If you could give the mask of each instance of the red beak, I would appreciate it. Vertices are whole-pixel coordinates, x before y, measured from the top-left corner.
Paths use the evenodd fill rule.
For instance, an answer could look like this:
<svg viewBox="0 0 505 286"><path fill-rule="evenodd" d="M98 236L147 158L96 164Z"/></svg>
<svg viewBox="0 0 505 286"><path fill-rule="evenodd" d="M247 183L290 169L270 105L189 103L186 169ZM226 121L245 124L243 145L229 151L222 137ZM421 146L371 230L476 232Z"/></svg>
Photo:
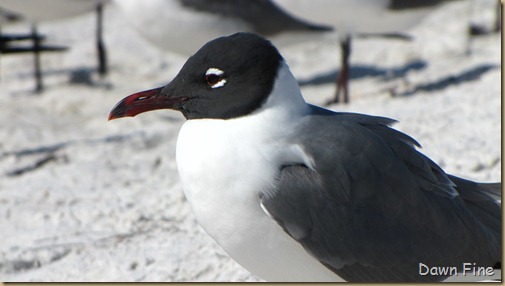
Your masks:
<svg viewBox="0 0 505 286"><path fill-rule="evenodd" d="M176 109L175 105L188 99L184 97L171 97L167 96L162 93L162 88L156 88L154 89L148 90L136 93L128 96L123 99L114 106L109 115L108 120L111 120L124 117L132 117L144 112L160 109Z"/></svg>

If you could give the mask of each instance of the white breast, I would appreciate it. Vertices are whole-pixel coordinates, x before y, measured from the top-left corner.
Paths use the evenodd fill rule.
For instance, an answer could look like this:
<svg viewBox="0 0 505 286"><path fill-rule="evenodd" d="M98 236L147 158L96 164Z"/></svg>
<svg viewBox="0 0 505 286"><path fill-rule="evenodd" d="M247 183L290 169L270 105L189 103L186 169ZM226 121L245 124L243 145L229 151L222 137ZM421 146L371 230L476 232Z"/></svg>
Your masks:
<svg viewBox="0 0 505 286"><path fill-rule="evenodd" d="M204 119L187 121L183 126L179 134L177 145L177 164L184 191L199 223L233 259L257 276L270 281L335 281L340 279L316 260L307 254L303 248L283 231L281 227L262 210L259 200L260 192L273 189L278 168L284 162L295 162L313 164L300 146L286 142L287 130L295 129L299 118L305 115L307 108L298 90L294 95L289 87L297 84L286 66L278 74L278 82L264 107L258 112L252 115L228 120ZM279 104L286 95L285 90L291 91L291 104Z"/></svg>
<svg viewBox="0 0 505 286"><path fill-rule="evenodd" d="M253 140L238 140L247 138L246 129L236 136L227 136L229 122L218 120L193 120L186 123L180 131L177 146L177 164L185 194L199 223L233 259L257 276L268 281L334 281L337 277L305 252L303 248L283 231L280 226L263 211L259 202L259 194L262 190L271 188L277 170L271 156L276 156L278 146L273 146L271 150L260 149L261 143Z"/></svg>

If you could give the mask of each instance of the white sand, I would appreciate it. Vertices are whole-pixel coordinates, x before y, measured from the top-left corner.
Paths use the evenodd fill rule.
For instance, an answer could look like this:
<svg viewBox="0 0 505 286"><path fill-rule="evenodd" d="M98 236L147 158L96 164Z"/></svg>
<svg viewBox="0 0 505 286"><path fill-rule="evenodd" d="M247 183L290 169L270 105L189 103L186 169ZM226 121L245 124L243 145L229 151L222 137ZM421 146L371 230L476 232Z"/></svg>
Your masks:
<svg viewBox="0 0 505 286"><path fill-rule="evenodd" d="M107 115L115 103L130 93L162 85L171 80L186 60L180 56L159 51L140 38L113 7L106 9L106 43L109 49L110 75L104 80L91 72L96 66L93 38L94 18L91 14L67 20L43 24L39 29L50 37L49 43L71 45L69 52L42 56L47 91L40 95L33 95L32 58L28 55L2 57L0 61L0 260L0 280L7 281L259 281L230 259L198 226L183 195L174 160L176 135L185 118L175 112L157 111L133 118L107 122ZM496 34L477 38L472 42L470 56L466 52L468 47L465 33L470 16L476 22L491 25L494 1L474 1L472 13L468 14L468 1L456 1L431 14L410 31L417 39L410 43L379 39L361 39L354 41L352 59L355 68L383 70L382 75L357 78L351 82L351 104L347 106L331 106L336 110L350 111L391 117L401 121L396 126L418 140L424 147L422 151L438 163L449 173L480 181L499 181L501 174L500 68L500 36ZM323 39L319 42L305 43L283 49L284 55L296 76L302 81L336 71L339 54L332 40ZM321 85L304 85L302 90L308 102L321 104L331 97L335 87L329 82ZM425 60L427 65L424 69L412 70L399 78L389 79L385 71L404 66L415 60ZM418 87L439 83L450 76L457 77L466 73L466 77L432 90L420 90L403 97ZM71 74L84 81L88 75L93 85L70 83ZM6 32L27 30L23 24L4 28ZM16 171L40 164L38 168L16 175ZM399 97L389 96L393 88Z"/></svg>

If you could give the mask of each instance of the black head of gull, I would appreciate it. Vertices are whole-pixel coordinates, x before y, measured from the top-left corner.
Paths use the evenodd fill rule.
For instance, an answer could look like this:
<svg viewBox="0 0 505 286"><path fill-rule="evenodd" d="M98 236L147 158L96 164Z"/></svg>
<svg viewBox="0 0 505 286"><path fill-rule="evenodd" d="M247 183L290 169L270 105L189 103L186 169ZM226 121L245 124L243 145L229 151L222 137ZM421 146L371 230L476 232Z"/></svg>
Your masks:
<svg viewBox="0 0 505 286"><path fill-rule="evenodd" d="M452 276L471 276L471 270L482 269L493 272L492 266L501 260L501 183L489 184L476 183L447 174L438 165L415 149L419 145L414 139L388 126L395 121L387 118L351 113L338 113L305 103L296 81L281 56L270 42L254 34L240 33L210 41L190 58L172 82L163 87L130 95L117 104L110 113L109 120L157 109L174 109L182 112L187 119L178 136L176 155L178 169L185 194L199 223L231 257L255 275L269 281L362 281L389 282L440 281Z"/></svg>
<svg viewBox="0 0 505 286"><path fill-rule="evenodd" d="M231 36L217 39L206 44L194 55L190 57L174 80L164 87L144 92L128 98L121 102L114 108L113 117L134 116L141 112L154 109L169 108L180 110L187 119L214 118L227 119L248 114L257 109L266 99L272 90L279 65L284 60L274 46L262 38L245 33L239 33Z"/></svg>

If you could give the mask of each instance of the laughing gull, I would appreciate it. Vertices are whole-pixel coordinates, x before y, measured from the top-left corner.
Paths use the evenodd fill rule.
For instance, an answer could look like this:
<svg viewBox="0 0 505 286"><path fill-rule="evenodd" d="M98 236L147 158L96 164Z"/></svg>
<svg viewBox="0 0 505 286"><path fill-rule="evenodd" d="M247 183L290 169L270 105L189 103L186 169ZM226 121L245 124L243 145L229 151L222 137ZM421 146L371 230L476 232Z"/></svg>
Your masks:
<svg viewBox="0 0 505 286"><path fill-rule="evenodd" d="M389 127L395 121L388 118L352 113L335 112L305 103L295 79L279 52L268 40L251 33L238 33L211 41L190 57L176 77L166 86L137 93L124 98L111 111L108 120L130 116L157 109L173 109L181 112L187 120L182 127L177 140L176 161L185 194L200 225L233 259L258 277L270 281L364 281L368 282L419 281L441 281L458 271L470 277L470 267L493 271L492 266L501 260L501 183L477 183L447 174L435 163L415 149L420 146L412 137ZM424 267L453 267L453 272L425 273Z"/></svg>
<svg viewBox="0 0 505 286"><path fill-rule="evenodd" d="M265 36L281 49L293 43L320 41L324 38L340 38L341 58L340 68L336 80L336 92L328 103L349 103L349 61L351 50L351 35L362 36L386 36L392 38L412 40L410 36L403 33L409 28L413 26L442 2L447 0L270 0L152 0L148 1L126 0L115 0L115 4L123 11L128 20L141 36L161 49L185 55L190 55L208 41L215 38L237 32L252 32ZM329 32L334 27L337 33Z"/></svg>

